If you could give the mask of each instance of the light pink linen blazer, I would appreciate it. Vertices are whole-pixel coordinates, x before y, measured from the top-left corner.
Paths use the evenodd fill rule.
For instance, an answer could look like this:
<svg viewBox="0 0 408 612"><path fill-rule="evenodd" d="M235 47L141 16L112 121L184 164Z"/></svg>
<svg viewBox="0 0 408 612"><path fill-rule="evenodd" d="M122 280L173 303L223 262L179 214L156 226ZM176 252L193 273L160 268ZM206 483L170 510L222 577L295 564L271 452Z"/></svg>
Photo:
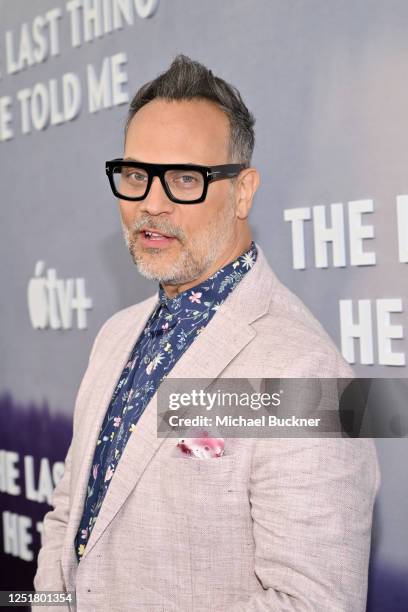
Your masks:
<svg viewBox="0 0 408 612"><path fill-rule="evenodd" d="M201 612L361 612L365 611L373 504L379 485L379 468L372 439L325 438L310 439L227 439L225 455L219 459L188 459L174 455L175 438L157 437L157 395L150 401L129 440L114 475L79 567L74 553L74 539L81 517L90 469L98 433L114 389L128 356L154 307L158 294L116 313L102 327L95 340L75 405L73 438L66 457L65 474L53 493L53 509L46 514L34 585L37 590L76 590L78 611ZM353 374L327 334L303 303L277 279L258 244L258 260L229 296L206 327L176 364L167 378L198 378L349 377Z"/></svg>

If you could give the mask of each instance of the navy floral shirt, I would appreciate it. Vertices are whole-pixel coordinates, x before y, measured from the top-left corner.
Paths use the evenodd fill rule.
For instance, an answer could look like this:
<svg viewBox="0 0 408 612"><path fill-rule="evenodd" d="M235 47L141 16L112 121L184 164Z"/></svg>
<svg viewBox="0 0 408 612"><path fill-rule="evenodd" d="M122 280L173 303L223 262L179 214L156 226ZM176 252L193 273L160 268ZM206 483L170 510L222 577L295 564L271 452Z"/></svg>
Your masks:
<svg viewBox="0 0 408 612"><path fill-rule="evenodd" d="M98 437L89 478L82 517L75 541L77 560L81 559L113 475L131 433L135 430L138 420L162 381L210 320L224 300L255 262L257 257L256 244L252 241L250 247L235 260L219 270L206 280L172 298L167 297L160 283L158 301L143 331L138 338L126 364L113 394Z"/></svg>

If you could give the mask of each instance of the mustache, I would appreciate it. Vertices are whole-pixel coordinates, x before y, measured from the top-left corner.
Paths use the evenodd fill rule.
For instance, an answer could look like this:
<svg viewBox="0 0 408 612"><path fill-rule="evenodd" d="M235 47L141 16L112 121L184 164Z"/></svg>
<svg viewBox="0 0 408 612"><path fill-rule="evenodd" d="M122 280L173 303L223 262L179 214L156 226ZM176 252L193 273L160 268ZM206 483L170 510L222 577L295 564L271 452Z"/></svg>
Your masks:
<svg viewBox="0 0 408 612"><path fill-rule="evenodd" d="M147 226L150 229L159 231L168 236L175 237L181 241L185 241L186 236L184 232L181 227L172 225L165 220L164 219L160 220L155 219L150 216L145 216L140 219L134 222L129 228L129 232L136 233L140 232L142 228Z"/></svg>

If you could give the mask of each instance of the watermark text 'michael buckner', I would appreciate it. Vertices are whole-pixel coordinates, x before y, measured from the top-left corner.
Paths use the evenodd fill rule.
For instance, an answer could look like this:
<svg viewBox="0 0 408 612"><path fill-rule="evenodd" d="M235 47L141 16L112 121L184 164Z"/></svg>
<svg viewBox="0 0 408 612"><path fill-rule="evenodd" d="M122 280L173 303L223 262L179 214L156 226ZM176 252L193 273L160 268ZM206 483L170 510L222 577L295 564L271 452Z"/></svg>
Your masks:
<svg viewBox="0 0 408 612"><path fill-rule="evenodd" d="M267 426L272 427L318 427L321 419L319 418L301 418L294 415L287 417L277 417L274 415L264 415L254 418L248 418L241 415L235 416L230 415L213 417L198 415L194 417L180 417L176 415L171 415L168 420L170 427L209 427L213 426L232 427L263 427Z"/></svg>

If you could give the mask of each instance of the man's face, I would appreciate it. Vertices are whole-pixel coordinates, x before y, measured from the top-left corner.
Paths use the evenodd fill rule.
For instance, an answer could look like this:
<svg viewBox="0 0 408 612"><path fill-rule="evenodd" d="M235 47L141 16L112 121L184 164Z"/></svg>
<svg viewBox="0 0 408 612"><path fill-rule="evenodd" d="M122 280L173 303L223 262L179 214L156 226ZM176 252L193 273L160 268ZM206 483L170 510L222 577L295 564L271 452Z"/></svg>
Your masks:
<svg viewBox="0 0 408 612"><path fill-rule="evenodd" d="M174 203L166 196L159 179L155 177L148 195L144 200L136 202L119 200L122 225L125 239L133 259L141 274L148 278L176 285L189 282L199 278L219 260L221 266L236 241L238 228L235 212L235 201L231 181L223 180L210 183L205 202L189 205ZM152 163L189 163L209 166L228 163L229 121L225 114L212 102L200 99L177 101L155 99L140 109L133 118L128 129L125 146L124 157ZM145 227L174 238L167 240L159 240L156 246L151 240L147 241L142 231Z"/></svg>

